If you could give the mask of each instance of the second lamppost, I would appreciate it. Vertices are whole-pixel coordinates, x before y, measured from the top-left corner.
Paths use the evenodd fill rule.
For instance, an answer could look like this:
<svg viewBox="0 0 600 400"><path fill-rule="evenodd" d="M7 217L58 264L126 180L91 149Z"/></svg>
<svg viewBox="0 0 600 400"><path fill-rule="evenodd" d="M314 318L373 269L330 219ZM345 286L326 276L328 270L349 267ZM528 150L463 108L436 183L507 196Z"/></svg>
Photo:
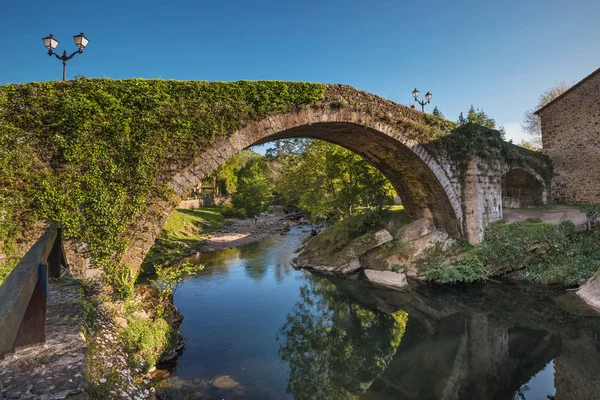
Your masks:
<svg viewBox="0 0 600 400"><path fill-rule="evenodd" d="M421 105L422 109L422 112L424 112L424 106L425 104L429 104L432 97L432 94L429 92L426 93L425 98L427 100L421 100L423 101L418 100L418 97L420 92L415 88L412 94L415 99L416 102Z"/></svg>
<svg viewBox="0 0 600 400"><path fill-rule="evenodd" d="M73 37L78 50L74 52L70 55L67 55L66 49L61 56L52 51L57 47L59 43L52 34L44 38L43 39L44 45L48 50L48 55L50 56L54 55L57 59L62 60L63 64L63 81L66 81L66 67L67 61L74 57L77 54L81 54L89 42L89 40L85 37L83 33L81 33Z"/></svg>

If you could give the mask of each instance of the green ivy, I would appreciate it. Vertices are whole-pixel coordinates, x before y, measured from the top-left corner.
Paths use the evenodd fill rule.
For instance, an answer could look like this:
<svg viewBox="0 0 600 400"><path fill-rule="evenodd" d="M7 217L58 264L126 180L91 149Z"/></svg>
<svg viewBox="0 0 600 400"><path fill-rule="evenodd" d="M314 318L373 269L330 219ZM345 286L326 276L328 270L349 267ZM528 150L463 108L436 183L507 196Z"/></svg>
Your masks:
<svg viewBox="0 0 600 400"><path fill-rule="evenodd" d="M441 137L437 140L423 145L432 149L431 154L437 154L437 150L444 150L457 166L463 181L470 161L476 156L484 160L497 160L505 163L512 167L530 167L539 172L548 186L553 178L553 167L550 158L542 153L531 151L502 140L500 136L500 132L474 124L468 123L454 129L447 135Z"/></svg>
<svg viewBox="0 0 600 400"><path fill-rule="evenodd" d="M168 185L175 171L188 165L214 138L234 131L253 121L262 119L270 115L295 110L323 99L325 88L319 84L270 81L208 82L193 81L82 79L76 81L36 83L0 86L0 244L4 253L9 253L18 237L38 219L60 223L67 237L87 243L92 260L108 272L109 282L125 295L129 290L127 283L132 281L122 263L122 257L129 244L127 234L135 220L141 216L156 199L169 199L173 193Z"/></svg>

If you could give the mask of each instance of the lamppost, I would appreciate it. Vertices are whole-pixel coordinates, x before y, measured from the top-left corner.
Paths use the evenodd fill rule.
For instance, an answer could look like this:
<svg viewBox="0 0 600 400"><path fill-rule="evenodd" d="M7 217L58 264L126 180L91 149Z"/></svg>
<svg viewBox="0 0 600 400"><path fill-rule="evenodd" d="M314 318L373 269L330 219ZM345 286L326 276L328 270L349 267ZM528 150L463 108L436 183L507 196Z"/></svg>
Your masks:
<svg viewBox="0 0 600 400"><path fill-rule="evenodd" d="M415 88L412 94L415 99L416 102L421 105L422 109L422 112L424 112L424 106L425 104L429 104L432 97L432 94L429 92L426 93L425 97L426 101L424 100L421 101L417 99L419 95L420 92Z"/></svg>
<svg viewBox="0 0 600 400"><path fill-rule="evenodd" d="M85 34L81 33L73 37L78 50L74 52L71 55L67 55L66 49L60 57L56 52L52 51L57 47L59 43L51 33L49 36L43 38L44 45L48 50L48 55L50 56L54 55L57 59L62 60L63 64L63 81L66 81L66 67L67 61L74 57L77 54L81 54L84 48L88 45L89 41L84 35Z"/></svg>

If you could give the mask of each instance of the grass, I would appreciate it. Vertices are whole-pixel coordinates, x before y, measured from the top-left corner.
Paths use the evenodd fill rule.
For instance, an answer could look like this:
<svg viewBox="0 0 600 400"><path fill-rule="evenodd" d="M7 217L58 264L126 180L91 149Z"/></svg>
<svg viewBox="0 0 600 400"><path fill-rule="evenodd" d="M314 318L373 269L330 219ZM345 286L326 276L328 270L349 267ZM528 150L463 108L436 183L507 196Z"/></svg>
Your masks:
<svg viewBox="0 0 600 400"><path fill-rule="evenodd" d="M222 206L217 206L213 207L206 207L192 210L178 209L173 212L169 217L163 229L159 238L147 255L142 265L141 276L154 275L158 267L172 260L179 258L192 247L202 241L205 235L223 226L229 225L233 222L226 220L222 213L226 207Z"/></svg>
<svg viewBox="0 0 600 400"><path fill-rule="evenodd" d="M578 233L570 220L557 225L541 222L537 217L511 224L500 222L491 225L487 228L484 240L478 245L473 247L461 241L448 253L442 253L436 248L424 262L423 275L442 283L471 282L517 270L516 276L524 280L541 284L549 284L572 285L580 283L593 275L597 271L600 258L600 230Z"/></svg>
<svg viewBox="0 0 600 400"><path fill-rule="evenodd" d="M180 209L175 210L168 218L160 238L177 241L195 241L200 240L202 235L219 228L228 223L221 213L225 208L221 206L209 207L196 209L192 210Z"/></svg>
<svg viewBox="0 0 600 400"><path fill-rule="evenodd" d="M124 345L124 349L134 364L133 366L146 371L151 367L155 366L160 356L169 346L173 341L172 337L176 335L176 331L164 318L158 318L154 320L148 320L131 316L128 319L128 327L120 333L120 338Z"/></svg>
<svg viewBox="0 0 600 400"><path fill-rule="evenodd" d="M393 221L396 229L410 222L409 218L402 206L393 206L380 212L368 209L363 209L361 213L343 219L324 230L317 236L307 242L306 248L303 254L307 256L323 262L329 262L337 257L337 254L343 254L346 246L362 235L384 228L391 221Z"/></svg>
<svg viewBox="0 0 600 400"><path fill-rule="evenodd" d="M8 276L10 273L14 268L16 266L16 262L12 262L14 263L8 263L1 265L0 266L0 286Z"/></svg>
<svg viewBox="0 0 600 400"><path fill-rule="evenodd" d="M402 206L393 206L394 208L386 209L381 213L366 209L362 213L344 218L326 229L313 240L310 242L310 247L317 246L318 248L327 249L333 252L342 249L354 239L370 231L373 231L383 227L390 219L399 220L403 220L408 218Z"/></svg>

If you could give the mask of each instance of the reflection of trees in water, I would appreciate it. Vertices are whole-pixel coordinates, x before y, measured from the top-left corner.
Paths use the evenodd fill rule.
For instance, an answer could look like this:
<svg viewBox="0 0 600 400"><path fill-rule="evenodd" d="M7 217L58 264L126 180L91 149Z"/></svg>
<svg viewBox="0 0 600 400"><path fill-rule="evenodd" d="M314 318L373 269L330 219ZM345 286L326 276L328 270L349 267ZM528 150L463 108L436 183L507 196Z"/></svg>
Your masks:
<svg viewBox="0 0 600 400"><path fill-rule="evenodd" d="M269 237L258 242L246 245L239 248L239 258L246 264L245 269L248 276L258 282L265 278L270 266L273 266L273 272L275 280L279 283L283 282L284 276L288 276L291 272L291 266L288 259L290 255L286 252L281 250L280 246L274 245L278 238L274 237Z"/></svg>
<svg viewBox="0 0 600 400"><path fill-rule="evenodd" d="M256 281L256 282L260 282L266 275L268 268L268 266L264 264L260 263L255 263L253 264L247 265L246 264L245 269L247 276Z"/></svg>
<svg viewBox="0 0 600 400"><path fill-rule="evenodd" d="M309 276L306 284L300 288L301 299L287 317L286 322L279 332L277 339L280 343L279 352L281 359L289 363L290 373L287 389L297 399L345 399L355 397L364 392L385 368L392 359L404 333L408 314L402 310L389 314L374 312L361 306L339 293L334 284L320 277Z"/></svg>

